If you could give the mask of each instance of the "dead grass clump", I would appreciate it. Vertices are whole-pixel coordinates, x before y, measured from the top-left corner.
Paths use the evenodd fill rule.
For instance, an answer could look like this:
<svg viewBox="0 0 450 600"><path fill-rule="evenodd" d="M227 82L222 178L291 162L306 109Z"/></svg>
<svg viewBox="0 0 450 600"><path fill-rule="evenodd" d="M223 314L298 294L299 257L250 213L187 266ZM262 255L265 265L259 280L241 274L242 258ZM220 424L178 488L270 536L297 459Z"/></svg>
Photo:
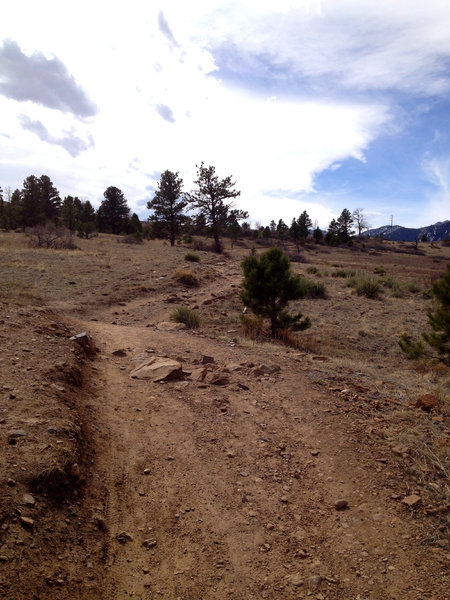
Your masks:
<svg viewBox="0 0 450 600"><path fill-rule="evenodd" d="M264 339L268 337L267 333L264 327L264 318L253 315L242 314L244 315L240 315L240 319L242 330L242 334L247 337L253 340L259 340Z"/></svg>
<svg viewBox="0 0 450 600"><path fill-rule="evenodd" d="M323 298L326 296L324 283L320 281L312 281L305 278L300 278L301 288L302 286L303 293L302 297L307 298Z"/></svg>
<svg viewBox="0 0 450 600"><path fill-rule="evenodd" d="M178 269L175 274L175 280L179 283L188 287L199 287L199 281L196 275L190 271L181 269Z"/></svg>
<svg viewBox="0 0 450 600"><path fill-rule="evenodd" d="M381 290L381 285L379 279L367 274L363 273L358 273L355 277L350 277L348 281L347 286L355 289L356 293L360 296L364 296L371 299L374 299L378 297Z"/></svg>
<svg viewBox="0 0 450 600"><path fill-rule="evenodd" d="M356 273L356 271L352 270L338 269L338 270L331 273L331 276L335 278L348 278L355 277ZM332 265L335 266L337 265Z"/></svg>
<svg viewBox="0 0 450 600"><path fill-rule="evenodd" d="M186 306L180 306L172 313L171 318L174 322L183 323L188 329L197 329L200 325L200 317L198 313L192 309Z"/></svg>
<svg viewBox="0 0 450 600"><path fill-rule="evenodd" d="M197 254L193 253L187 253L184 258L186 261L191 262L196 262L196 263L200 262L200 258Z"/></svg>

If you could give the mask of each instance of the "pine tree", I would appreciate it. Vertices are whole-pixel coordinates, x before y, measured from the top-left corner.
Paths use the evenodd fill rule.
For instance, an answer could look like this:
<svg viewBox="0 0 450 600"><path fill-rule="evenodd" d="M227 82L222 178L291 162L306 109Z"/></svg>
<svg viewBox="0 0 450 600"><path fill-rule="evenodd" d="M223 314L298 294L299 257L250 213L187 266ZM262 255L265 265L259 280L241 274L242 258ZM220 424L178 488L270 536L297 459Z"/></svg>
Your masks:
<svg viewBox="0 0 450 600"><path fill-rule="evenodd" d="M123 193L118 187L110 186L104 191L104 198L98 210L98 225L100 231L115 234L120 234L124 229L126 219L129 214L129 209Z"/></svg>
<svg viewBox="0 0 450 600"><path fill-rule="evenodd" d="M428 321L432 331L429 333L424 333L423 337L428 344L437 350L439 356L446 364L450 366L450 264L449 262L443 276L433 283L431 290L433 296L436 303L436 307L434 311L430 309L428 312Z"/></svg>
<svg viewBox="0 0 450 600"><path fill-rule="evenodd" d="M241 296L244 305L251 309L256 315L270 320L271 334L275 337L279 329L303 330L310 326L309 319L302 319L301 313L290 315L286 308L290 301L304 297L304 288L301 284L300 277L291 273L289 258L279 249L275 247L262 254L260 260L252 254L245 259L242 264L244 278Z"/></svg>
<svg viewBox="0 0 450 600"><path fill-rule="evenodd" d="M187 206L187 202L182 195L183 181L178 175L178 172L174 173L166 169L161 175L157 190L152 200L147 203L147 208L154 211L148 220L153 224L154 228L161 236L168 235L172 247L174 246L176 237L186 220L186 216L182 213Z"/></svg>
<svg viewBox="0 0 450 600"><path fill-rule="evenodd" d="M307 212L308 211L303 211L298 219L299 234L300 242L303 245L307 238L310 232L310 228L312 227L312 222Z"/></svg>
<svg viewBox="0 0 450 600"><path fill-rule="evenodd" d="M205 167L203 161L201 165L197 165L197 178L194 183L198 187L193 191L186 195L186 200L191 204L193 209L197 209L204 218L208 231L212 234L214 241L214 249L219 254L222 250L220 237L226 229L230 219L233 206L232 202L226 202L239 196L241 192L234 189L235 184L232 180L230 176L221 179L216 175L214 166ZM248 214L244 211L238 210L233 210L233 218L240 220L248 218Z"/></svg>

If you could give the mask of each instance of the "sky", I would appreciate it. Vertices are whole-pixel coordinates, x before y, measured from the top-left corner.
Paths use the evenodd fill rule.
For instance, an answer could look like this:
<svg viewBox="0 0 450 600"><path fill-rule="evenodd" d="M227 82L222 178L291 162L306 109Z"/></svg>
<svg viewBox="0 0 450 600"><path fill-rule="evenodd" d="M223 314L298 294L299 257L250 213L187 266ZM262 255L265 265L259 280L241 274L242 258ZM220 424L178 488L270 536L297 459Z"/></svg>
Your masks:
<svg viewBox="0 0 450 600"><path fill-rule="evenodd" d="M186 192L193 190L198 164L213 165L220 179L231 175L240 193L235 207L248 211L252 223L265 225L281 218L288 224L305 210L322 229L344 209L361 208L372 228L393 223L407 227L421 227L450 218L450 6L447 0L174 0L84 1L16 0L3 9L0 24L0 187L21 189L26 176L48 174L62 196L71 195L90 200L97 208L107 187L115 186L123 190L131 210L145 220L149 215L146 203L152 199L162 171L179 172Z"/></svg>

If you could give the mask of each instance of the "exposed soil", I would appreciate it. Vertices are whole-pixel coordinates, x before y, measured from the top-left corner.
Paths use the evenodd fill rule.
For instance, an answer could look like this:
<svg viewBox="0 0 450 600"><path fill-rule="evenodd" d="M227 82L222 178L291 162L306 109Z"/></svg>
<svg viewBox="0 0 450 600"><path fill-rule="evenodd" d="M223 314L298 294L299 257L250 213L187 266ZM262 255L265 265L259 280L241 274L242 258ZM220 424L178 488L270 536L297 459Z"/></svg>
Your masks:
<svg viewBox="0 0 450 600"><path fill-rule="evenodd" d="M107 236L80 242L80 252L30 250L21 234L0 234L3 278L10 282L0 299L0 438L1 450L0 543L0 595L9 600L163 598L168 600L257 599L318 599L443 600L449 597L448 479L450 438L447 369L423 361L418 369L403 357L395 341L404 329L412 333L426 329L426 298L418 292L395 298L387 288L378 301L359 297L332 273L340 268L372 271L380 265L400 281L415 280L423 291L444 270L449 248L429 248L420 256L395 243L389 249L329 250L313 247L302 251L302 263L293 263L294 270L304 274L311 264L320 269L328 297L300 302L301 311L312 318L313 328L299 335L297 347L243 337L239 323L240 261L249 249L238 247L221 257L199 251L200 263L189 267L183 258L187 248L172 248L157 241L131 248ZM133 368L152 356L169 357L182 363L183 373L177 380L156 383L129 377ZM181 303L199 309L201 329L169 331L158 328ZM176 283L173 274L181 267L194 273L201 285L188 289ZM429 412L413 405L425 392L433 395L439 404ZM87 347L72 336L86 331L92 343Z"/></svg>

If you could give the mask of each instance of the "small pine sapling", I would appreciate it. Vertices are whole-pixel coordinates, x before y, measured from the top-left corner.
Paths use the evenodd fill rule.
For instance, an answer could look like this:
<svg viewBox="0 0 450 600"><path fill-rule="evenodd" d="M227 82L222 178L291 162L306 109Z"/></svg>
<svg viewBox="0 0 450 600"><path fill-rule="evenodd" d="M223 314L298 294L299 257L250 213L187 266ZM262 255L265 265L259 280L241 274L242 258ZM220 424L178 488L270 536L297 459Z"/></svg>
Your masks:
<svg viewBox="0 0 450 600"><path fill-rule="evenodd" d="M274 247L262 254L260 260L252 254L245 259L242 264L244 278L241 298L245 306L252 310L254 314L260 317L270 319L271 335L275 337L278 331L289 329L293 331L303 330L311 326L308 318L302 320L302 313L290 315L287 310L288 301L303 298L305 294L300 277L291 273L289 258L278 248Z"/></svg>

